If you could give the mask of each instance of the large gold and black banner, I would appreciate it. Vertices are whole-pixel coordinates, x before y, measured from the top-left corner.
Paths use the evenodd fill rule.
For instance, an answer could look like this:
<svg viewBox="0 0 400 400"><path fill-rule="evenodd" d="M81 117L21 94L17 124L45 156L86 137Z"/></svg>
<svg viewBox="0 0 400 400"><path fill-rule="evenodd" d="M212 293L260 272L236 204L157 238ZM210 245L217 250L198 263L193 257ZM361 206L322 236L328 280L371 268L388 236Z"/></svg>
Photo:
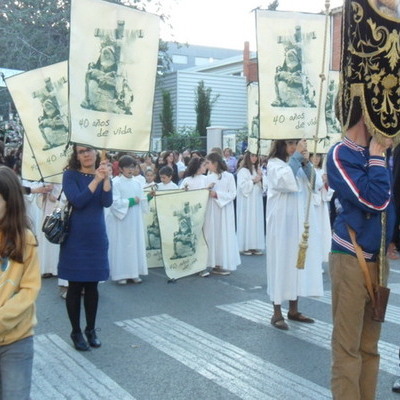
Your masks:
<svg viewBox="0 0 400 400"><path fill-rule="evenodd" d="M207 264L208 248L203 233L203 228L205 215L209 194L207 189L187 191L182 190L176 191L168 191L158 192L154 199L156 205L157 217L159 226L158 228L163 262L167 276L171 279L178 279L201 271L207 268ZM156 243L154 234L153 243Z"/></svg>
<svg viewBox="0 0 400 400"><path fill-rule="evenodd" d="M324 113L320 113L320 121L318 121L318 109L322 67L324 58L330 49L329 40L325 40L325 33L326 19L325 15L289 12L257 10L256 14L257 42L259 73L260 139L281 139L310 138L315 135L318 122L320 127L325 126L324 119ZM328 62L326 67L325 76L328 72ZM326 96L325 87L322 98Z"/></svg>
<svg viewBox="0 0 400 400"><path fill-rule="evenodd" d="M104 149L148 151L150 147L150 139L153 103L159 44L159 16L139 11L120 5L99 0L73 0L71 7L71 31L69 68L70 78L70 91L71 141Z"/></svg>
<svg viewBox="0 0 400 400"><path fill-rule="evenodd" d="M25 131L21 174L23 179L37 181L43 179L48 182L61 183L62 173L67 162L68 154L65 150L69 134L68 107L68 76L67 61L15 75L6 79L7 87L12 97Z"/></svg>
<svg viewBox="0 0 400 400"><path fill-rule="evenodd" d="M364 120L371 134L386 137L395 137L400 131L400 104L399 100L400 90L400 20L398 14L398 1L370 0L345 0L343 10L343 41L339 101L340 119L344 130L348 130L355 98L359 98L363 112Z"/></svg>

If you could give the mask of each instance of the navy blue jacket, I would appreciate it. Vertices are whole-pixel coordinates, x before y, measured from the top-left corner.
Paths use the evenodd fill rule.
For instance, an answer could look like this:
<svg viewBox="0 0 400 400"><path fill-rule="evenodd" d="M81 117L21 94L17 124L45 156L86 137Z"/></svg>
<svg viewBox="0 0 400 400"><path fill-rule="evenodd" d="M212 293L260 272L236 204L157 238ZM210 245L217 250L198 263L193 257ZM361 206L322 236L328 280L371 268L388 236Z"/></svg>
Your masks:
<svg viewBox="0 0 400 400"><path fill-rule="evenodd" d="M362 247L366 260L373 260L379 255L381 236L381 213L386 210L387 214L386 239L390 241L394 227L395 215L391 192L391 173L383 157L369 155L369 148L360 146L345 137L342 141L331 148L328 154L327 163L327 170L329 185L335 191L343 210L336 217L333 229L332 250L341 251L349 254L356 255L347 228L347 224L355 231L357 243Z"/></svg>

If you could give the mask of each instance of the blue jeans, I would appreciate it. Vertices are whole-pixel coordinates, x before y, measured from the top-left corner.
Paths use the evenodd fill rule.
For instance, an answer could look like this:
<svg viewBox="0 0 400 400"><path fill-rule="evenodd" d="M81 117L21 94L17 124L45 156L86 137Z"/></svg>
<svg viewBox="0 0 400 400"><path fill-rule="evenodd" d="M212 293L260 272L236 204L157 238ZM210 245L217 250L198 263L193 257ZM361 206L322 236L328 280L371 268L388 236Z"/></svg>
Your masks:
<svg viewBox="0 0 400 400"><path fill-rule="evenodd" d="M31 381L32 375L33 353L33 337L31 336L8 345L0 346L0 400L29 400L30 396Z"/></svg>

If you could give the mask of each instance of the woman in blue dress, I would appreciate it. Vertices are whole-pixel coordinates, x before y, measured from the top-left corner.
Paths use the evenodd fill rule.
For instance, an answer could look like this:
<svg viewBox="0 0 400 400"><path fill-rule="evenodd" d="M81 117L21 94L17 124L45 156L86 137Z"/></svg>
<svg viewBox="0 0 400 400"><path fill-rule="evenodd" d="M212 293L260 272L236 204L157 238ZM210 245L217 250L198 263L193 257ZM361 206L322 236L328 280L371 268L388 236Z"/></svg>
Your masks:
<svg viewBox="0 0 400 400"><path fill-rule="evenodd" d="M72 212L70 217L69 234L60 247L60 254L58 266L58 275L69 282L66 300L67 311L72 327L71 338L76 349L82 351L90 350L90 347L100 347L101 343L97 337L95 329L95 325L98 303L98 282L107 280L109 276L108 249L108 240L106 232L104 213L104 207L110 207L112 203L112 194L109 170L106 161L100 163L99 153L94 148L74 145L72 154L63 176L63 189L66 197L72 207ZM84 306L86 317L86 325L85 334L88 342L84 339L80 326L81 295L84 290Z"/></svg>

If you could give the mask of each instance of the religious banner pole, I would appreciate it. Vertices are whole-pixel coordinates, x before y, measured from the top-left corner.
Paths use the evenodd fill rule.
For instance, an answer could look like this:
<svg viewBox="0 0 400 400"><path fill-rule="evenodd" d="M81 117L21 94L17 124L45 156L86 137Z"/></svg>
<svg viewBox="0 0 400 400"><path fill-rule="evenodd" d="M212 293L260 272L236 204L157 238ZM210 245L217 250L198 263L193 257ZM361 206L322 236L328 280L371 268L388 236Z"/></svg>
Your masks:
<svg viewBox="0 0 400 400"><path fill-rule="evenodd" d="M316 154L317 150L322 105L323 91L323 86L326 79L325 73L326 56L329 21L330 0L325 0L325 19L324 42L321 74L319 75L320 79L320 85L317 114L317 121L315 134L313 138L314 144L313 154ZM309 215L311 204L312 192L314 188L315 180L315 172L313 167L310 179L308 198L304 223L304 229L299 247L298 256L296 265L298 269L304 269L307 249L308 249L308 242L310 225L309 224Z"/></svg>

